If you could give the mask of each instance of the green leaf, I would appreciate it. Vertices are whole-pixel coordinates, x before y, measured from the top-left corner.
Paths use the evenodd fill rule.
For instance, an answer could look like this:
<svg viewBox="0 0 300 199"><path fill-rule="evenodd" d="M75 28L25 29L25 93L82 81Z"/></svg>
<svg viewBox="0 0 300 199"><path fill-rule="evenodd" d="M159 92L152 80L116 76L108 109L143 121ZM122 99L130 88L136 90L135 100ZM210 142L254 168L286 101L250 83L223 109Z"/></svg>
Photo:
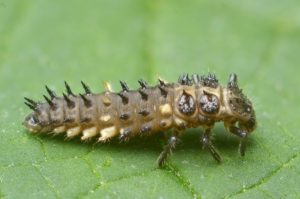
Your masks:
<svg viewBox="0 0 300 199"><path fill-rule="evenodd" d="M300 53L300 22L299 1L294 0L284 1L205 1L156 0L152 1L123 0L118 2L109 0L69 1L33 1L1 0L0 6L0 198L299 198L300 159L299 108L300 94L297 87L300 83L299 73ZM223 164L217 164L208 152L202 149L199 139L203 132L200 128L187 130L182 139L182 143L174 152L167 167L161 170L156 168L156 159L162 149L162 144L157 136L144 139L135 139L127 144L120 144L116 142L100 145L81 142L77 139L65 141L63 137L37 136L30 134L21 124L25 116L30 112L23 103L24 95L41 101L45 83L61 94L64 90L63 81L67 80L75 92L82 92L80 80L87 82L93 90L99 92L103 90L102 81L110 81L115 89L119 90L118 80L125 80L133 88L138 88L136 80L143 78L155 84L158 75L169 81L175 81L182 72L205 74L213 71L224 85L230 73L234 72L238 74L240 85L249 98L253 100L257 116L258 128L250 137L245 158L238 155L238 138L226 132L222 124L218 124L214 129L214 143L224 159Z"/></svg>

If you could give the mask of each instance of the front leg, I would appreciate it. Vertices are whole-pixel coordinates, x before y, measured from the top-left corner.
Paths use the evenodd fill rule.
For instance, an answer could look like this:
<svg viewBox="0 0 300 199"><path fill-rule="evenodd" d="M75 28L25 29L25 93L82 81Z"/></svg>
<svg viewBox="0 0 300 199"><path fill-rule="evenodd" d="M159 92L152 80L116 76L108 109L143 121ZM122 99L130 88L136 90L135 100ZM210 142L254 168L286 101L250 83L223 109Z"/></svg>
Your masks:
<svg viewBox="0 0 300 199"><path fill-rule="evenodd" d="M210 140L211 130L212 128L210 127L208 128L206 128L204 133L202 137L203 148L208 148L209 151L215 160L220 163L222 160L219 154L216 150L214 146L213 145Z"/></svg>
<svg viewBox="0 0 300 199"><path fill-rule="evenodd" d="M240 137L239 150L239 151L242 157L243 155L244 157L246 148L247 136L248 135L247 131L243 130L242 129L237 127L233 125L229 127L229 131L234 134Z"/></svg>

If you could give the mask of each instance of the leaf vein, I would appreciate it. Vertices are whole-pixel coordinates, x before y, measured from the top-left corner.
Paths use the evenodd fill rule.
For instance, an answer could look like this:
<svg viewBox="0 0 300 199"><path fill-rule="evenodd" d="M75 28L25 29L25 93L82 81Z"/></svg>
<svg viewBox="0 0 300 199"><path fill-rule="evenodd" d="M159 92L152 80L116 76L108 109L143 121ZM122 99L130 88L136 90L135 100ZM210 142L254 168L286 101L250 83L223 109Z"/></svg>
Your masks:
<svg viewBox="0 0 300 199"><path fill-rule="evenodd" d="M280 165L272 171L268 173L263 177L256 182L251 185L247 186L246 188L242 188L242 189L232 194L225 197L223 198L230 198L234 196L239 195L243 193L247 192L251 190L259 187L265 183L272 177L275 175L284 168L286 167L293 162L293 160L297 158L300 153L300 151L299 151L295 154L285 162L284 163Z"/></svg>

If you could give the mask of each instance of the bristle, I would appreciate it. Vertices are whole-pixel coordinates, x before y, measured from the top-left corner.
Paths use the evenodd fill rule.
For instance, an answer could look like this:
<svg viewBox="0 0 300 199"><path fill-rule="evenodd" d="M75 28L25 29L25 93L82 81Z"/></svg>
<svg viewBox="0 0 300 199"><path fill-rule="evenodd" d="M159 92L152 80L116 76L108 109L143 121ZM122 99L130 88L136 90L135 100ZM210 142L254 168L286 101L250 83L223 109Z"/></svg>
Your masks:
<svg viewBox="0 0 300 199"><path fill-rule="evenodd" d="M68 96L63 93L64 100L66 101L68 107L70 108L74 108L75 106L75 102L71 100Z"/></svg>
<svg viewBox="0 0 300 199"><path fill-rule="evenodd" d="M103 85L104 83L104 87L106 92L113 92L111 84L108 82L104 82Z"/></svg>
<svg viewBox="0 0 300 199"><path fill-rule="evenodd" d="M84 89L86 94L91 94L92 93L89 87L90 86L87 86L82 80L81 83Z"/></svg>
<svg viewBox="0 0 300 199"><path fill-rule="evenodd" d="M121 81L120 82L121 86L123 91L127 91L125 92L129 91L129 88L127 84L125 83L127 82Z"/></svg>
<svg viewBox="0 0 300 199"><path fill-rule="evenodd" d="M166 86L166 81L162 80L164 79L159 78L158 79L160 86Z"/></svg>
<svg viewBox="0 0 300 199"><path fill-rule="evenodd" d="M66 89L68 95L73 95L74 97L74 95L70 87L66 81L64 81Z"/></svg>
<svg viewBox="0 0 300 199"><path fill-rule="evenodd" d="M128 97L123 94L123 92L121 92L117 94L121 97L122 101L123 104L127 104L129 100Z"/></svg>
<svg viewBox="0 0 300 199"><path fill-rule="evenodd" d="M138 81L140 85L143 89L148 88L148 84L145 80L141 79L139 80Z"/></svg>
<svg viewBox="0 0 300 199"><path fill-rule="evenodd" d="M23 98L30 104L34 106L37 106L38 103L31 99L26 97Z"/></svg>
<svg viewBox="0 0 300 199"><path fill-rule="evenodd" d="M147 100L148 98L148 94L144 91L142 90L138 90L138 91L140 94L143 100Z"/></svg>
<svg viewBox="0 0 300 199"><path fill-rule="evenodd" d="M197 84L200 82L200 78L198 74L193 74L192 77L194 83Z"/></svg>
<svg viewBox="0 0 300 199"><path fill-rule="evenodd" d="M158 87L160 90L162 96L166 98L168 93L168 91L164 88L162 87L164 86L158 86Z"/></svg>
<svg viewBox="0 0 300 199"><path fill-rule="evenodd" d="M181 75L180 76L178 80L178 84L179 83L182 85L189 85L189 79L188 74L185 73Z"/></svg>
<svg viewBox="0 0 300 199"><path fill-rule="evenodd" d="M45 87L47 91L51 98L52 99L54 99L56 96L57 98L57 96L54 91L53 91L46 85Z"/></svg>
<svg viewBox="0 0 300 199"><path fill-rule="evenodd" d="M82 94L80 94L80 96L83 100L84 104L86 107L90 107L92 104L90 100L86 98L86 96Z"/></svg>
<svg viewBox="0 0 300 199"><path fill-rule="evenodd" d="M35 111L36 109L36 107L31 104L27 102L24 102L29 108Z"/></svg>
<svg viewBox="0 0 300 199"><path fill-rule="evenodd" d="M43 96L51 108L55 108L55 104L45 95L43 95Z"/></svg>

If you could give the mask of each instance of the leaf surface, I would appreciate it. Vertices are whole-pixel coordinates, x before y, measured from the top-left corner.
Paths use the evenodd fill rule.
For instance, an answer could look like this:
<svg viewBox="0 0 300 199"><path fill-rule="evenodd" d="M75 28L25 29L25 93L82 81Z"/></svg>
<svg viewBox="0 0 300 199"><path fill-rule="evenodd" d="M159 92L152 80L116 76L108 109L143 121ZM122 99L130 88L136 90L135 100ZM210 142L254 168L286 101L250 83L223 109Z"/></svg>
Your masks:
<svg viewBox="0 0 300 199"><path fill-rule="evenodd" d="M96 1L24 1L0 1L0 193L0 198L299 198L300 159L299 108L300 94L297 87L300 83L299 73L300 53L300 22L299 1L294 0L277 2L268 0L263 2L258 0L246 2L228 1L157 1L122 0L117 2L108 0ZM144 78L154 85L158 75L171 82L176 80L182 72L204 74L211 72L216 74L221 83L225 85L229 74L233 72L238 74L240 86L253 102L257 114L258 128L250 137L245 158L238 155L238 139L226 132L222 124L218 124L214 129L214 143L224 160L222 164L217 164L207 151L201 149L200 138L203 132L200 128L187 130L182 139L182 144L175 150L167 167L162 170L156 168L156 159L162 149L162 143L156 135L147 139L135 139L126 144L114 142L103 145L95 145L91 143L82 143L77 139L65 141L63 137L37 136L28 133L21 123L29 111L23 103L23 96L41 100L45 83L59 93L64 92L63 80L68 81L76 93L83 92L80 86L80 80L86 81L95 92L103 91L102 81L110 81L116 90L120 89L118 80L125 80L131 88L138 88L137 79Z"/></svg>

